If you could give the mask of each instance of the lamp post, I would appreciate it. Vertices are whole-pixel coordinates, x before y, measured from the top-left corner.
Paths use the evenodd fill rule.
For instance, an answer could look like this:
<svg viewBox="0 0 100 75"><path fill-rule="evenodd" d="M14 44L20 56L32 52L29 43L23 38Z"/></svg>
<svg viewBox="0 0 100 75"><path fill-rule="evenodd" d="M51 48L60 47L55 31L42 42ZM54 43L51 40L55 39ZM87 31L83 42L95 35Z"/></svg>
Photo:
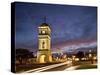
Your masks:
<svg viewBox="0 0 100 75"><path fill-rule="evenodd" d="M72 63L74 63L75 59L76 56L74 55L72 55Z"/></svg>
<svg viewBox="0 0 100 75"><path fill-rule="evenodd" d="M92 52L91 54L91 52L93 51L89 50L89 58L92 64L93 64Z"/></svg>

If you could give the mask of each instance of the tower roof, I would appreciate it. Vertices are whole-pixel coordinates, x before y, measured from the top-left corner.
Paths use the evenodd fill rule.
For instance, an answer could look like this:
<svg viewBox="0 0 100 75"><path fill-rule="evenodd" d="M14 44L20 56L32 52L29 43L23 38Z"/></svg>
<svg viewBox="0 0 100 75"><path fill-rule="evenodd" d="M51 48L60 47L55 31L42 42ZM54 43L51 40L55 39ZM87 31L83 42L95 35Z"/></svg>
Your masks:
<svg viewBox="0 0 100 75"><path fill-rule="evenodd" d="M40 27L46 27L50 29L51 29L50 25L44 22L45 23L40 24L39 28Z"/></svg>
<svg viewBox="0 0 100 75"><path fill-rule="evenodd" d="M49 24L45 23L43 23L39 26L49 26Z"/></svg>

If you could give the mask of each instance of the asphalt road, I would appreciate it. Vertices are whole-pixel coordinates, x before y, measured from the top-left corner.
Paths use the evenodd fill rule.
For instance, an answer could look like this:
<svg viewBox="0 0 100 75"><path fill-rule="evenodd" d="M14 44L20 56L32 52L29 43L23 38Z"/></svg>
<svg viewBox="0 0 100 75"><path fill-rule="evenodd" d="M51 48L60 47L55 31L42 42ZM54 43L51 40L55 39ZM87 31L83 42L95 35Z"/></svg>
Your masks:
<svg viewBox="0 0 100 75"><path fill-rule="evenodd" d="M71 65L64 65L50 69L42 71L43 72L49 71L47 72L52 71L62 71L66 69L67 68L71 67Z"/></svg>
<svg viewBox="0 0 100 75"><path fill-rule="evenodd" d="M54 71L52 70L57 71L58 69L58 71L62 69L63 70L68 67L72 65L72 61L67 61L62 63L50 65L43 67L38 68L26 71L23 73L27 73L38 72L50 71Z"/></svg>
<svg viewBox="0 0 100 75"><path fill-rule="evenodd" d="M77 65L73 65L71 61L68 61L63 63L51 65L39 68L34 69L27 71L26 72L26 73L39 72L44 72L57 71L64 71L73 70L84 69L88 69L97 68L97 64L83 64Z"/></svg>

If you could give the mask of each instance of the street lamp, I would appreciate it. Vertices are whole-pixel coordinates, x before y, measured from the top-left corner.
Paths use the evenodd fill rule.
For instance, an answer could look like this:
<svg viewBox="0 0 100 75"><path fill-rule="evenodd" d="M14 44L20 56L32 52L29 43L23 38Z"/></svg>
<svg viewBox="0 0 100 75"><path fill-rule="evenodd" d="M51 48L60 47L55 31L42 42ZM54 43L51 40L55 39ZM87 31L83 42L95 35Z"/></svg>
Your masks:
<svg viewBox="0 0 100 75"><path fill-rule="evenodd" d="M93 51L89 50L89 58L92 58L92 54L90 53Z"/></svg>
<svg viewBox="0 0 100 75"><path fill-rule="evenodd" d="M75 57L77 56L73 55L72 58L72 60L75 60Z"/></svg>

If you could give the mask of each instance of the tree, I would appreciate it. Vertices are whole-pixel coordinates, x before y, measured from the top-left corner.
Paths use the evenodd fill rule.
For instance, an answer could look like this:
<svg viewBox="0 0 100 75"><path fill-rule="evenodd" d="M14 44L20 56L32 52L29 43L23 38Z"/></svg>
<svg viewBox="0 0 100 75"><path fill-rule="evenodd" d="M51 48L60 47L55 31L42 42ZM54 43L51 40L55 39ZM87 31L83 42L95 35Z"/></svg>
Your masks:
<svg viewBox="0 0 100 75"><path fill-rule="evenodd" d="M16 49L16 61L17 59L20 63L21 65L23 60L25 61L29 60L27 59L33 57L33 52L31 52L27 49L26 49L18 48L20 49Z"/></svg>

